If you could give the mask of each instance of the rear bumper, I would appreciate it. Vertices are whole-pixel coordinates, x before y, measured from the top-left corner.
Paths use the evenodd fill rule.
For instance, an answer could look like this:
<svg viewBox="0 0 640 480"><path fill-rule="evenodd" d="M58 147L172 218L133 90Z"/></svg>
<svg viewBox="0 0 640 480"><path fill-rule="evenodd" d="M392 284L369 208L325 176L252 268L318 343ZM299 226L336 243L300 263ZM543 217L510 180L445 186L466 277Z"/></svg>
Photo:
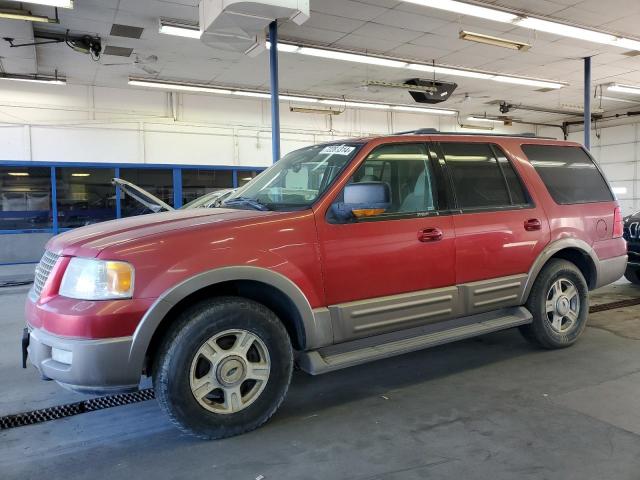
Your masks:
<svg viewBox="0 0 640 480"><path fill-rule="evenodd" d="M141 373L130 367L129 356L132 341L132 337L92 340L66 338L53 335L41 329L31 329L28 349L30 362L36 367L45 378L52 379L69 389L83 393L110 393L132 391L138 389Z"/></svg>
<svg viewBox="0 0 640 480"><path fill-rule="evenodd" d="M601 260L600 259L596 266L597 270L597 282L595 288L599 288L614 282L621 278L626 270L628 258L627 255L623 255Z"/></svg>

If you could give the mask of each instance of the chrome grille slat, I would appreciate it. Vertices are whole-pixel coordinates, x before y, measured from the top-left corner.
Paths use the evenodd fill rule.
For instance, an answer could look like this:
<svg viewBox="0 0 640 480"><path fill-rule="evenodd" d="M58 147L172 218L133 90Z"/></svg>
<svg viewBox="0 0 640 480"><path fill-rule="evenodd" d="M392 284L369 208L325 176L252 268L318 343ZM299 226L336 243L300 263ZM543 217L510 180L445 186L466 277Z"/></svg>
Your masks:
<svg viewBox="0 0 640 480"><path fill-rule="evenodd" d="M48 278L59 257L60 256L46 250L41 260L37 266L35 270L34 283L34 290L37 296L40 296Z"/></svg>

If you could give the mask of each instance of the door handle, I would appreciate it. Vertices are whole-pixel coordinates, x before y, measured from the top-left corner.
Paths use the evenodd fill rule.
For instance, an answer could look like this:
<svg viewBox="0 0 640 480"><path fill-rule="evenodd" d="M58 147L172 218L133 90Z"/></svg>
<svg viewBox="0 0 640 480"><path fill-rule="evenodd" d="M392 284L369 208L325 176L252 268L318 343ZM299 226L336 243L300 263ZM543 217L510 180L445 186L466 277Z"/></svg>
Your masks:
<svg viewBox="0 0 640 480"><path fill-rule="evenodd" d="M533 218L525 220L524 225L524 229L527 231L536 231L541 230L542 226L542 224L540 220L536 218Z"/></svg>
<svg viewBox="0 0 640 480"><path fill-rule="evenodd" d="M418 231L418 240L422 242L429 242L438 241L443 238L443 233L437 226L432 228L428 228Z"/></svg>

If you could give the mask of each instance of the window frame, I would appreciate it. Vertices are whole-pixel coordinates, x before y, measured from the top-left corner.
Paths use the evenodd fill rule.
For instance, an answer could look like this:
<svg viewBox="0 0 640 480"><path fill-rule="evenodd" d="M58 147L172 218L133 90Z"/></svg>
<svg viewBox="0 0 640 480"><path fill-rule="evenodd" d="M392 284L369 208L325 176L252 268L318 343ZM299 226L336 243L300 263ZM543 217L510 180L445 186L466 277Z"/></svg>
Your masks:
<svg viewBox="0 0 640 480"><path fill-rule="evenodd" d="M560 145L540 143L522 143L520 147L527 161L528 161L539 177L547 192L552 201L558 206L585 205L602 203L617 202L616 197L609 182L599 164L587 149L581 145L574 145L570 144L566 145ZM532 161L524 150L525 146L547 146L565 148L577 148L583 151L595 167L611 196L611 200L607 200L605 201L599 200L584 202L573 202L561 203L557 202L540 174L531 162Z"/></svg>
<svg viewBox="0 0 640 480"><path fill-rule="evenodd" d="M434 141L434 149L437 153L439 159L442 163L448 183L452 206L452 213L459 214L467 214L493 212L534 209L536 205L528 189L526 184L523 180L510 155L498 144L494 142L484 142ZM456 193L457 191L452 173L449 165L446 160L443 144L462 144L475 144L488 146L491 151L499 170L511 204L502 206L491 206L467 208L462 208L459 204ZM502 166L499 160L500 156L504 157L514 172L522 190L527 203L519 204L513 204L513 195Z"/></svg>
<svg viewBox="0 0 640 480"><path fill-rule="evenodd" d="M431 148L433 142L427 141L417 141L413 141L393 142L389 142L378 145L373 149L359 162L354 171L354 173L379 149L390 146L403 145L415 145L422 146L428 158L435 186L434 205L437 207L433 210L427 210L416 212L410 212L384 213L379 215L357 219L355 217L349 221L342 221L333 217L331 213L331 207L341 196L346 186L353 175L348 178L338 193L332 200L325 214L325 221L330 224L339 225L347 225L385 221L405 220L410 219L436 217L446 215L450 215L452 211L450 197L447 192L449 190L444 187L446 179L442 166L435 156L435 152Z"/></svg>

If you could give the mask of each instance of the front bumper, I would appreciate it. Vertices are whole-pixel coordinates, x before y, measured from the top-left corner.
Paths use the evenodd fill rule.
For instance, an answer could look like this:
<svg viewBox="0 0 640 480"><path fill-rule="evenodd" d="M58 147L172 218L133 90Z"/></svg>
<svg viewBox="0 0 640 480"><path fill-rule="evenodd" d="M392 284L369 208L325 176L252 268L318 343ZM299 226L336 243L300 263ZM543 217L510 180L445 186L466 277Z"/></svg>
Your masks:
<svg viewBox="0 0 640 480"><path fill-rule="evenodd" d="M129 356L133 337L125 337L93 340L66 338L53 335L41 329L31 329L28 349L29 359L45 378L52 379L69 389L83 393L111 393L137 390L142 373L130 367Z"/></svg>

